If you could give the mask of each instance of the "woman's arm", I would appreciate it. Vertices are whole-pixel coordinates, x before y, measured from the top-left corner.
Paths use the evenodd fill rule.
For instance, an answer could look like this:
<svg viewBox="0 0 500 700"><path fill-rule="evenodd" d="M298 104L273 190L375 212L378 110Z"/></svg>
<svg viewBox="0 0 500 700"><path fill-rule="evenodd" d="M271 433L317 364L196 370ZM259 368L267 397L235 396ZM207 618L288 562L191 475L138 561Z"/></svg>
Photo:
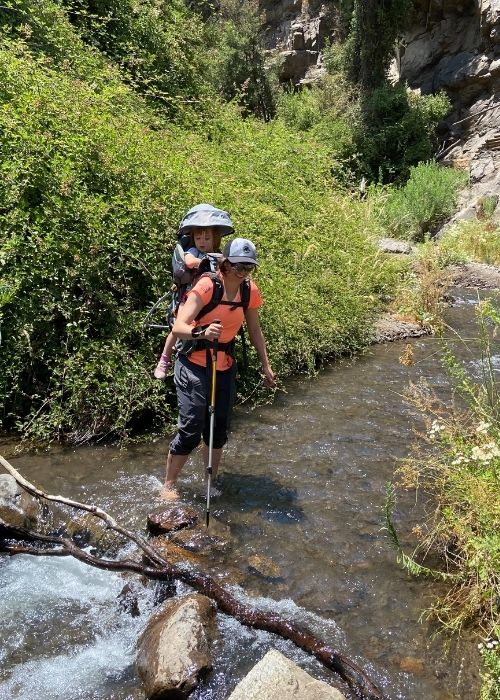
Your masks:
<svg viewBox="0 0 500 700"><path fill-rule="evenodd" d="M172 328L172 333L175 338L184 339L192 339L193 323L196 317L203 307L204 303L201 297L194 293L188 295L187 299L179 308L177 317ZM219 322L215 321L208 325L199 337L211 341L218 339L222 331L222 326Z"/></svg>
<svg viewBox="0 0 500 700"><path fill-rule="evenodd" d="M260 324L258 308L248 308L245 312L245 318L251 343L255 348L260 359L265 379L264 380L266 385L270 387L275 385L274 374L271 368L267 354L266 344Z"/></svg>

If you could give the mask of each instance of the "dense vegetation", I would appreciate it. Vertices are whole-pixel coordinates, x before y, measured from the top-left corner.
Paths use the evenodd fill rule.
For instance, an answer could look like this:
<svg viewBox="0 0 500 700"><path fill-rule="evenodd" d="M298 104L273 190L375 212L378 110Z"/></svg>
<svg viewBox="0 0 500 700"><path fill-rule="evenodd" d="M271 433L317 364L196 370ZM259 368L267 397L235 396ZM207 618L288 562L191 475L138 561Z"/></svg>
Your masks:
<svg viewBox="0 0 500 700"><path fill-rule="evenodd" d="M180 0L172 3L65 0L13 0L2 9L1 79L1 142L4 184L0 212L2 232L2 377L3 425L37 441L58 438L79 442L108 435L125 435L132 429L171 422L169 393L149 376L162 339L142 329L142 320L149 306L169 285L169 255L181 215L194 203L207 200L230 210L238 231L256 240L263 262L260 282L266 298L264 325L274 366L282 378L295 371L311 371L321 358L355 350L365 342L368 324L380 294L389 294L395 274L376 251L366 232L374 233L380 224L358 200L335 186L335 172L346 182L356 177L347 151L357 149L352 120L357 100L331 94L334 77L316 92L296 98L330 100L321 121L299 128L290 115L295 96L276 93L279 117L266 125L274 109L255 34L255 16L248 7L238 22L238 3L226 2L218 14L209 6L189 7ZM255 383L257 369L253 365L247 375L247 387ZM336 138L348 125L349 135Z"/></svg>
<svg viewBox="0 0 500 700"><path fill-rule="evenodd" d="M458 338L444 345L443 359L461 401L460 405L452 406L438 397L428 385L411 386L407 396L410 404L424 413L427 419L426 440L415 445L413 453L397 471L399 486L418 490L422 499L432 495L433 505L425 521L412 529L419 543L411 555L404 552L392 521L395 498L394 488L390 486L386 505L388 527L399 553L401 562L412 574L432 577L445 583L445 594L432 602L427 614L438 620L447 630L458 634L468 623L478 628L483 641L479 646L485 662L484 682L481 696L483 700L498 698L500 676L498 595L500 588L500 502L498 497L500 476L500 407L495 365L494 343L500 324L498 309L490 300L483 300L477 305L478 337L471 339ZM453 352L458 342L467 346L472 356L481 358L473 363L460 363ZM411 351L404 358L404 364L411 364Z"/></svg>

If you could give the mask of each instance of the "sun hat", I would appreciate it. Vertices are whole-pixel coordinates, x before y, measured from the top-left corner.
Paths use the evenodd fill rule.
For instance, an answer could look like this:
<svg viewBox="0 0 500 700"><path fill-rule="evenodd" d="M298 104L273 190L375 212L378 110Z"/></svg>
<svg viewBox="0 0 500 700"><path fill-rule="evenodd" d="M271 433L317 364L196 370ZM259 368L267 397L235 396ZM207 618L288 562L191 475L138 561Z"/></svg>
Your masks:
<svg viewBox="0 0 500 700"><path fill-rule="evenodd" d="M223 250L223 257L232 263L236 263L240 262L245 263L249 263L257 265L257 254L255 246L250 240L238 237L226 244Z"/></svg>
<svg viewBox="0 0 500 700"><path fill-rule="evenodd" d="M203 203L191 208L186 214L182 220L179 227L178 234L179 238L184 235L190 233L193 228L198 227L216 227L222 236L234 233L234 229L228 213L209 204Z"/></svg>

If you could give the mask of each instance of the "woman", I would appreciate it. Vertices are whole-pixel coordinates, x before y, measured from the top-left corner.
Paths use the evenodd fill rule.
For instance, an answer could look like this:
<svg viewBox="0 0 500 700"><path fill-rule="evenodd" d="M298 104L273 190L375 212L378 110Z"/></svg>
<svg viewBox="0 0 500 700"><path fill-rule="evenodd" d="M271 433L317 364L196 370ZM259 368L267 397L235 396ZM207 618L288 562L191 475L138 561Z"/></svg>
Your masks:
<svg viewBox="0 0 500 700"><path fill-rule="evenodd" d="M204 465L208 465L209 426L208 411L210 360L214 348L218 347L215 407L215 425L213 438L212 471L214 480L217 474L223 447L227 440L227 432L234 394L236 365L232 353L232 343L245 320L251 343L255 348L261 362L265 385L274 386L274 375L268 360L265 340L260 326L259 311L263 301L256 284L248 279L257 265L256 248L250 240L237 238L224 247L218 277L223 286L223 295L218 304L207 312L203 311L212 300L215 281L209 276L203 276L189 292L186 301L180 308L172 330L175 337L185 342L176 359L174 379L177 392L179 412L178 431L171 444L167 458L165 482L159 497L171 501L179 498L176 486L177 479L189 455L198 445L203 435Z"/></svg>

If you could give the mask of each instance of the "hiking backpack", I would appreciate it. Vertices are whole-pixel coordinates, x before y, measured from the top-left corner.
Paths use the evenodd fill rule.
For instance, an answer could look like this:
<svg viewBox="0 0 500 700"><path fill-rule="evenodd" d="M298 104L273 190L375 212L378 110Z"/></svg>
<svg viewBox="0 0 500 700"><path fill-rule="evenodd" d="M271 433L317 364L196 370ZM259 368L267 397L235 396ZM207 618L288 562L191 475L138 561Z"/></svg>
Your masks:
<svg viewBox="0 0 500 700"><path fill-rule="evenodd" d="M212 271L207 271L197 275L192 285L202 278L208 278L212 280L213 285L212 296L210 300L200 311L194 320L198 321L208 314L219 305L226 305L234 309L241 307L245 313L249 305L250 297L250 279L244 279L240 285L240 301L225 301L222 299L224 292L224 286L222 280L216 272ZM194 339L190 340L178 340L176 346L178 353L188 355L195 351L208 348L212 346L210 342L204 339ZM219 349L224 351L229 355L234 356L234 348L235 338L228 343L219 344ZM247 358L245 334L242 326L239 331L242 341L242 345L244 365L247 365Z"/></svg>

